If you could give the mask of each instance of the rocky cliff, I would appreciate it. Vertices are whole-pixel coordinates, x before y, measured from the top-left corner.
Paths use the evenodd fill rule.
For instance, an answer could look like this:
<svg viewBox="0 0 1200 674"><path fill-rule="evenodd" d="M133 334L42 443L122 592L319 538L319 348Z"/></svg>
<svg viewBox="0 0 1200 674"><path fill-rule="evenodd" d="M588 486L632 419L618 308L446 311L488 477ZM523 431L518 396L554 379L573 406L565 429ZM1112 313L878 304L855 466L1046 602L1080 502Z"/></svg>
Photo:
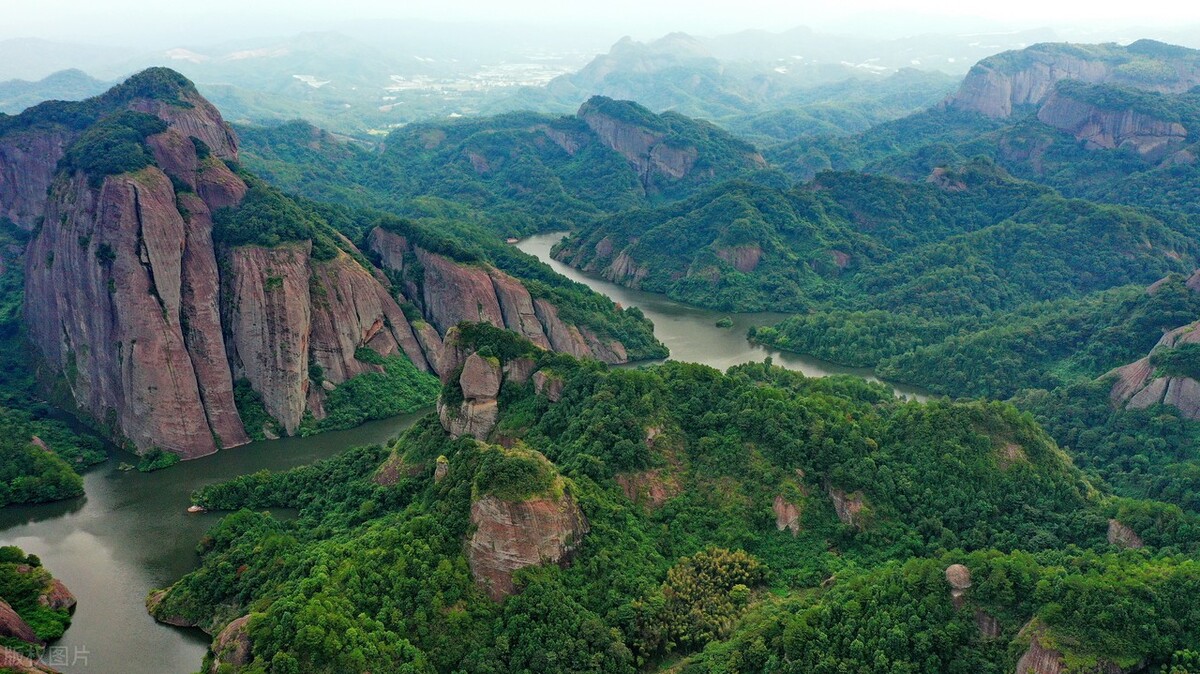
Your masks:
<svg viewBox="0 0 1200 674"><path fill-rule="evenodd" d="M422 316L443 336L458 322L484 322L514 331L539 346L579 357L588 357L612 364L627 363L630 357L621 341L603 338L590 328L561 320L558 306L543 298L534 298L519 280L489 265L481 263L469 264L460 263L411 243L405 236L376 227L368 236L368 249L379 258L381 265L400 281L396 290L421 309Z"/></svg>
<svg viewBox="0 0 1200 674"><path fill-rule="evenodd" d="M471 508L471 522L475 529L468 543L467 555L471 570L478 584L496 601L511 594L515 589L512 578L516 570L532 565L566 563L588 530L588 523L568 491L559 496L549 496L518 500L505 500L489 495L473 502Z"/></svg>
<svg viewBox="0 0 1200 674"><path fill-rule="evenodd" d="M1050 43L1034 45L1023 50L1006 52L982 60L971 69L957 92L947 100L948 107L978 113L995 118L1007 118L1019 107L1041 104L1053 91L1058 81L1071 80L1094 84L1113 84L1162 93L1183 93L1200 83L1200 52L1147 40L1140 40L1124 47L1115 44L1085 45Z"/></svg>
<svg viewBox="0 0 1200 674"><path fill-rule="evenodd" d="M1148 113L1129 108L1115 109L1104 108L1072 96L1059 89L1050 94L1037 113L1039 121L1071 134L1090 149L1129 149L1148 159L1157 160L1182 147L1188 137L1188 131L1179 121L1165 120Z"/></svg>
<svg viewBox="0 0 1200 674"><path fill-rule="evenodd" d="M102 125L124 110L155 122L142 141L120 147L126 155L146 155L139 168L113 167L106 149L81 164L71 152L97 127L12 118L0 127L0 215L30 229L41 222L25 254L25 310L31 339L51 372L61 374L80 410L134 450L164 449L190 459L247 442L263 429L245 429L234 398L235 381L247 381L267 412L289 435L297 432L304 418L323 419L328 392L356 376L386 370L376 358L358 359L364 347L381 356L404 355L420 371L442 373L442 336L459 321L484 321L514 330L540 346L614 362L627 361L624 345L559 318L557 306L532 296L521 281L487 265L464 264L416 246L381 229L370 234L369 248L401 282L396 286L336 231L322 231L320 247L303 237L263 244L219 240L213 230L219 215L241 208L252 188L226 164L237 160L239 143L218 112L179 75L160 69L141 74L102 97L76 105ZM281 206L272 217L301 217ZM422 315L410 318L402 304L418 308Z"/></svg>
<svg viewBox="0 0 1200 674"><path fill-rule="evenodd" d="M1114 404L1133 409L1143 409L1159 403L1176 407L1185 418L1196 420L1200 418L1200 382L1190 376L1172 375L1162 371L1152 363L1152 354L1110 372L1108 376L1115 376L1116 380L1111 391L1111 398ZM1173 349L1184 345L1200 343L1200 320L1188 325L1172 330L1163 335L1155 349Z"/></svg>
<svg viewBox="0 0 1200 674"><path fill-rule="evenodd" d="M700 143L686 140L671 128L672 117L655 115L637 104L626 101L617 101L600 96L591 98L581 106L577 114L597 136L601 142L624 157L636 171L646 192L651 193L659 191L665 186L689 177L712 178L719 172L716 162L722 159L742 169L766 168L767 164L764 158L751 146L728 139L730 145L741 148L726 157L719 158ZM688 136L726 135L714 128L709 128L694 120L686 120L689 125L699 126L701 133Z"/></svg>

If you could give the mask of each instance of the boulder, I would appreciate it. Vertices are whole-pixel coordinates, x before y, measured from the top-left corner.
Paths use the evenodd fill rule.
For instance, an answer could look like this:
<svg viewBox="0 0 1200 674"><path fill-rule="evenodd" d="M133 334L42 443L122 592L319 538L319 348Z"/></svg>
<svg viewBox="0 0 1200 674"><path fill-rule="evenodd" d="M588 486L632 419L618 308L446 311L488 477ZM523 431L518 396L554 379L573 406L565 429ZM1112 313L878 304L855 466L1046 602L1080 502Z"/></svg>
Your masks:
<svg viewBox="0 0 1200 674"><path fill-rule="evenodd" d="M558 402L561 398L565 384L562 378L553 374L549 374L545 371L538 371L533 374L532 379L535 389L538 394L544 394L552 402Z"/></svg>
<svg viewBox="0 0 1200 674"><path fill-rule="evenodd" d="M496 359L484 358L477 353L473 353L465 360L459 381L464 397L469 400L476 400L493 399L498 395L501 384L501 369L499 363Z"/></svg>

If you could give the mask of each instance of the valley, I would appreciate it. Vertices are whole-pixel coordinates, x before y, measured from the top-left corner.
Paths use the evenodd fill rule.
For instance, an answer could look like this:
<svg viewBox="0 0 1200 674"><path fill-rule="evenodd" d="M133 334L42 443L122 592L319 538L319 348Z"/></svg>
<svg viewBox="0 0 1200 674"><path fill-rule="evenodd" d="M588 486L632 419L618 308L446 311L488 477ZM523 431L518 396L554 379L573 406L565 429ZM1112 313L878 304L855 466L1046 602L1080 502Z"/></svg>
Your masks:
<svg viewBox="0 0 1200 674"><path fill-rule="evenodd" d="M987 674L1186 674L1200 670L1200 229L1194 200L1200 150L1200 51L1150 39L1098 44L1022 41L1033 33L892 40L836 38L802 30L620 41L606 54L554 76L505 59L485 36L457 65L423 55L404 77L390 70L399 51L323 33L266 46L241 42L169 52L205 78L230 77L223 94L168 67L152 66L79 100L48 100L0 118L0 654L0 671L48 672L10 654L59 648L55 671L238 674L664 672L983 672ZM431 109L396 124L326 114L346 83L315 69L332 53L370 100L384 71L398 94L435 97ZM100 82L72 75L7 89L22 98ZM449 115L441 107L450 88L492 102ZM281 107L272 78L286 74L307 104ZM911 69L969 52L976 64ZM250 97L271 115L246 114Z"/></svg>

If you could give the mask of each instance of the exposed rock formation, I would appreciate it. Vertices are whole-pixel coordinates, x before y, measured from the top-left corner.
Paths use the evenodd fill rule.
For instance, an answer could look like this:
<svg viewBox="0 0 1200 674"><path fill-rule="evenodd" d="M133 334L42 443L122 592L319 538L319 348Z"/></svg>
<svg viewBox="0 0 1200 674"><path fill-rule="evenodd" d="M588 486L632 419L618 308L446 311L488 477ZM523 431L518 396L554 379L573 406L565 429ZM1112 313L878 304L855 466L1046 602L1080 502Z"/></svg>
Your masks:
<svg viewBox="0 0 1200 674"><path fill-rule="evenodd" d="M376 227L368 236L368 246L384 267L400 279L401 290L421 311L442 337L458 322L485 322L514 331L540 347L615 364L628 362L628 353L619 341L602 339L586 327L565 322L559 318L558 307L544 298L533 298L526 287L517 279L488 265L459 263L414 245L404 236ZM430 360L430 364L440 373L447 373L447 368ZM418 333L417 337L423 346L432 339ZM427 358L431 351L426 345Z"/></svg>
<svg viewBox="0 0 1200 674"><path fill-rule="evenodd" d="M946 568L945 575L947 581L951 587L951 598L956 608L961 608L965 602L964 597L967 591L972 585L972 581L970 572L968 568L961 564L953 564Z"/></svg>
<svg viewBox="0 0 1200 674"><path fill-rule="evenodd" d="M1141 40L1124 47L1113 45L1077 45L1039 44L1017 52L1007 52L982 60L971 69L958 90L947 102L950 107L972 111L994 118L1007 118L1019 106L1040 104L1051 93L1058 82L1069 79L1094 84L1109 83L1165 93L1183 93L1200 83L1200 70L1196 51L1170 47L1150 40ZM1121 67L1135 58L1157 60L1171 76L1148 81L1137 74L1137 69ZM1160 56L1164 50L1173 51L1173 57Z"/></svg>
<svg viewBox="0 0 1200 674"><path fill-rule="evenodd" d="M229 353L235 378L246 378L261 396L266 411L282 424L288 434L293 434L298 428L305 409L309 382L309 343L312 315L309 258L311 244L305 243L268 249L256 246L239 247L230 252L229 298L225 319L230 334Z"/></svg>
<svg viewBox="0 0 1200 674"><path fill-rule="evenodd" d="M1037 116L1040 121L1071 134L1091 149L1105 149L1128 148L1152 160L1160 159L1180 148L1187 140L1188 130L1179 122L1160 119L1148 114L1129 109L1114 110L1104 109L1056 91L1052 93L1039 110Z"/></svg>
<svg viewBox="0 0 1200 674"><path fill-rule="evenodd" d="M1148 356L1112 371L1108 375L1116 375L1116 380L1110 394L1113 403L1133 409L1141 409L1160 403L1176 407L1184 417L1195 420L1200 418L1200 382L1188 377L1178 376L1157 376ZM1200 343L1200 321L1167 332L1154 348L1172 348L1185 344Z"/></svg>
<svg viewBox="0 0 1200 674"><path fill-rule="evenodd" d="M58 162L63 158L67 146L75 135L65 130L46 131L28 130L0 137L0 218L7 218L24 229L32 230L45 212L46 196L54 177Z"/></svg>
<svg viewBox="0 0 1200 674"><path fill-rule="evenodd" d="M865 505L861 492L848 494L842 490L830 487L828 492L832 500L839 520L844 524L861 529L865 525L861 513Z"/></svg>
<svg viewBox="0 0 1200 674"><path fill-rule="evenodd" d="M17 614L15 610L4 600L0 598L0 637L6 637L16 639L33 644L40 644L44 643L37 635L31 626Z"/></svg>
<svg viewBox="0 0 1200 674"><path fill-rule="evenodd" d="M247 630L251 615L245 615L230 622L217 636L210 647L213 655L209 670L210 674L216 674L223 665L229 665L235 667L240 667L249 663L251 659L251 644Z"/></svg>
<svg viewBox="0 0 1200 674"><path fill-rule="evenodd" d="M974 615L974 620L980 635L986 639L995 639L1000 637L1002 630L999 620L985 611L981 610L977 610Z"/></svg>
<svg viewBox="0 0 1200 674"><path fill-rule="evenodd" d="M489 495L474 502L471 508L471 521L475 530L468 544L467 554L470 567L477 583L495 600L501 600L515 590L511 576L516 570L532 565L567 562L589 528L587 521L569 493L564 492L560 498L546 497L520 501L505 501Z"/></svg>
<svg viewBox="0 0 1200 674"><path fill-rule="evenodd" d="M1144 542L1136 532L1132 529L1115 519L1109 519L1108 523L1107 538L1108 542L1119 547L1136 549L1144 547Z"/></svg>
<svg viewBox="0 0 1200 674"><path fill-rule="evenodd" d="M775 497L772 508L776 518L776 526L778 531L789 530L793 536L797 536L801 529L800 517L802 511L799 505L788 501L782 494Z"/></svg>
<svg viewBox="0 0 1200 674"><path fill-rule="evenodd" d="M160 611L160 605L172 589L165 589L152 591L147 597L145 603L148 613L158 622L169 625L179 627L197 627L196 623L182 616L165 614Z"/></svg>
<svg viewBox="0 0 1200 674"><path fill-rule="evenodd" d="M486 439L495 426L499 412L497 398L501 383L501 369L498 361L482 357L477 353L473 353L465 359L458 383L464 397L457 408L440 398L438 402L438 414L443 427L455 438L469 434L479 440Z"/></svg>
<svg viewBox="0 0 1200 674"><path fill-rule="evenodd" d="M64 375L77 405L115 438L138 452L161 448L190 459L250 441L234 401L234 383L244 378L261 397L265 410L289 434L295 434L306 414L322 419L327 394L348 379L384 368L355 356L364 346L384 356L404 355L420 370L447 375L461 362L444 348L442 336L461 320L484 321L516 331L537 345L615 363L629 360L623 345L559 318L557 307L541 298L535 300L521 281L487 265L461 263L413 245L404 237L376 228L368 242L393 278L366 263L349 241L341 239L334 257L314 256L310 240L270 246L217 247L213 241L214 212L241 205L250 187L223 162L238 159L237 139L214 108L177 74L157 70L141 82L91 102L107 113L130 109L158 117L168 128L144 140L154 163L136 172L104 176L58 170L66 149L84 131L34 122L0 134L0 215L30 229L43 222L25 253L25 311L31 340L51 370ZM485 395L472 398L464 432L486 435L496 411ZM409 302L423 313L424 320L410 320Z"/></svg>
<svg viewBox="0 0 1200 674"><path fill-rule="evenodd" d="M626 102L616 102L601 98L593 98L583 104L577 114L605 145L622 155L634 167L646 192L657 191L657 184L683 179L693 173L701 156L696 146L684 144L672 137L666 128L649 117L642 123L633 122L629 116L617 116L609 111L608 107L634 108L633 104ZM748 149L742 159L747 166L766 167L766 161L755 151ZM713 168L707 168L707 177L713 177Z"/></svg>
<svg viewBox="0 0 1200 674"><path fill-rule="evenodd" d="M546 395L551 402L558 402L561 398L565 384L561 377L545 371L538 371L533 374L532 379L537 393Z"/></svg>
<svg viewBox="0 0 1200 674"><path fill-rule="evenodd" d="M215 452L217 434L206 416L196 371L183 336L182 277L185 256L199 252L187 250L186 224L177 209L172 183L160 169L148 168L138 174L108 177L97 191L89 187L86 176L60 177L53 186L47 212L48 221L28 249L26 265L26 315L31 340L56 369L65 373L76 402L93 417L115 427L138 448L162 447L190 458ZM231 382L224 383L230 390L213 392L232 406ZM234 430L227 442L231 445L245 440Z"/></svg>

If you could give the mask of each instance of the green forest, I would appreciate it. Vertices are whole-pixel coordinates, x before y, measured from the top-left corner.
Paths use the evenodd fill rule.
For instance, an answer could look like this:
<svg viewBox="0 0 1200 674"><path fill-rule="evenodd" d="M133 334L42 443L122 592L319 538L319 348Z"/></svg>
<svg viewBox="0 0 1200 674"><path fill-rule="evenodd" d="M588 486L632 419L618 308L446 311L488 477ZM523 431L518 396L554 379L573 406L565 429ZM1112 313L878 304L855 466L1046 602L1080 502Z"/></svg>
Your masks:
<svg viewBox="0 0 1200 674"><path fill-rule="evenodd" d="M888 388L849 377L811 378L764 363L737 366L724 373L696 364L671 363L639 370L615 369L538 350L522 340L482 324L463 331L460 346L508 363L527 358L565 383L557 403L530 383L504 382L496 433L510 450L466 437L454 441L430 415L389 447L358 447L324 462L282 473L261 472L199 489L192 497L204 507L232 510L200 543L201 567L171 586L152 611L215 631L245 614L252 657L235 671L634 671L672 665L686 671L986 671L1010 671L1032 636L1060 650L1072 666L1143 663L1161 666L1188 659L1198 636L1195 597L1200 574L1192 558L1200 541L1200 518L1154 501L1116 498L1097 488L1030 416L1005 403L917 403L895 400ZM516 573L518 593L497 604L473 581L462 541L471 537L474 505L488 496L514 503L555 496L577 500L590 528L570 564L529 567ZM1123 550L1105 540L1110 518L1136 528L1147 542L1140 550ZM645 501L622 488L632 475L667 488L664 499ZM955 599L945 571L955 563L969 568L971 587ZM796 506L799 525L794 532L779 525L773 507L782 500ZM261 511L298 505L299 518L282 520ZM395 481L379 479L381 465L402 466Z"/></svg>

